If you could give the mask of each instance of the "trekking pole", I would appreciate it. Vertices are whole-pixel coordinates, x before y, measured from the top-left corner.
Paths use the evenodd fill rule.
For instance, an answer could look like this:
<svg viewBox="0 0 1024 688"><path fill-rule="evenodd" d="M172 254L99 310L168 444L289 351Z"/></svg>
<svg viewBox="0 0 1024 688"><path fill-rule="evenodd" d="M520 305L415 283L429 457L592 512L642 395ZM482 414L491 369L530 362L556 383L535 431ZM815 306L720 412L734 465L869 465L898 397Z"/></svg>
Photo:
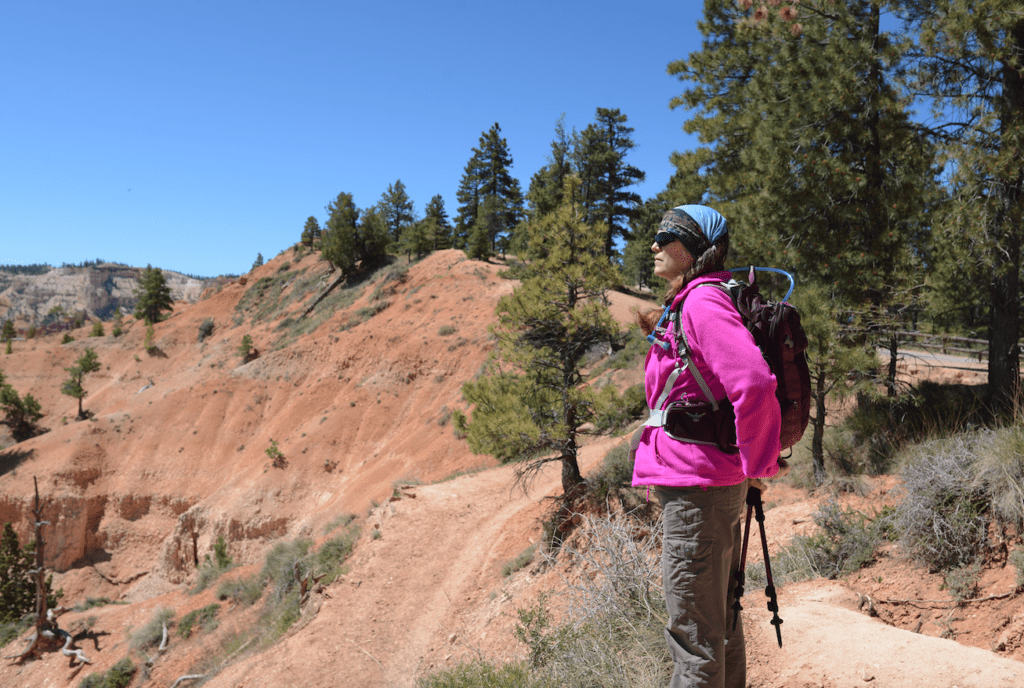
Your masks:
<svg viewBox="0 0 1024 688"><path fill-rule="evenodd" d="M766 607L774 614L770 624L775 626L778 644L782 648L781 627L783 621L778 614L778 604L776 591L771 572L768 547L764 523L765 519L760 489L749 488L746 499L748 506L748 518L749 516L749 507L753 507L755 511L755 519L758 521L763 552L767 584L764 592L769 599Z"/></svg>
<svg viewBox="0 0 1024 688"><path fill-rule="evenodd" d="M732 606L734 614L733 619L732 630L735 632L738 622L740 612L743 608L739 599L744 595L745 577L745 568L752 512L752 506L748 503L746 516L746 520L743 538L741 558L738 569L734 573L737 583L734 592L734 602Z"/></svg>

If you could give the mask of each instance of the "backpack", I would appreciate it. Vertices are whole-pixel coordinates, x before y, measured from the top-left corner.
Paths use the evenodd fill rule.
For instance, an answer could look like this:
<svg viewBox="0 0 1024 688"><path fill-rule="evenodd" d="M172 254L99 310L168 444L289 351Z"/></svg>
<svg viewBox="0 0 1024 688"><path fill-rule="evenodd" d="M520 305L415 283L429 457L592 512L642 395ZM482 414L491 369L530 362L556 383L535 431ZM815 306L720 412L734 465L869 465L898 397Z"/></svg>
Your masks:
<svg viewBox="0 0 1024 688"><path fill-rule="evenodd" d="M808 365L805 352L809 344L797 309L785 300L792 293L794 281L790 274L774 268L757 268L750 266L746 283L734 279L726 283L706 283L698 286L715 287L729 294L743 321L765 359L777 382L776 396L781 410L780 444L783 450L789 449L799 441L808 425L811 400L811 385ZM768 300L762 295L756 282L756 270L781 273L790 279L790 288L783 300L778 302ZM679 323L678 310L674 315L680 351L688 351L685 335ZM698 382L704 383L697 372Z"/></svg>

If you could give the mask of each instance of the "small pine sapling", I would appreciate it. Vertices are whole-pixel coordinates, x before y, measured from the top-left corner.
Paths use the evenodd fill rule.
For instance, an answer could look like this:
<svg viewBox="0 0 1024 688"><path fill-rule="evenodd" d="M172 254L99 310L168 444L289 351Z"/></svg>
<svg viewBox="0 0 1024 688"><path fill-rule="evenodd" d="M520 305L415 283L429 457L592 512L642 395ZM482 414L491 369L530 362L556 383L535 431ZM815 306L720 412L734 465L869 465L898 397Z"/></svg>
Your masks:
<svg viewBox="0 0 1024 688"><path fill-rule="evenodd" d="M243 336L241 343L237 349L237 353L243 359L243 363L246 363L259 357L259 352L253 345L252 337L248 334Z"/></svg>
<svg viewBox="0 0 1024 688"><path fill-rule="evenodd" d="M82 356L77 360L75 365L64 370L69 373L69 378L63 382L60 390L62 394L74 397L78 400L78 418L82 420L86 417L82 407L82 400L87 394L82 385L85 375L100 370L100 364L93 348L87 348Z"/></svg>
<svg viewBox="0 0 1024 688"><path fill-rule="evenodd" d="M277 444L276 440L272 439L270 441L270 446L265 451L268 457L272 459L273 465L276 468L283 468L287 466L287 461Z"/></svg>

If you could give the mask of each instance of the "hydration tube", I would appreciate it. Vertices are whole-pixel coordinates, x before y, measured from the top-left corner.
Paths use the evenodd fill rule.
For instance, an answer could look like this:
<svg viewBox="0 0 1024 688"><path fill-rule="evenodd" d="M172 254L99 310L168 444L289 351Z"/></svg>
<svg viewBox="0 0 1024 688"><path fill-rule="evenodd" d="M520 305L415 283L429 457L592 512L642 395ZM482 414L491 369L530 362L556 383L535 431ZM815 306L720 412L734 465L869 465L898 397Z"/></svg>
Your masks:
<svg viewBox="0 0 1024 688"><path fill-rule="evenodd" d="M654 330L653 332L646 337L649 343L658 345L666 351L670 350L671 346L669 342L664 342L657 339L654 335ZM663 325L670 312L671 306L666 306L664 311L661 317L655 326L655 330Z"/></svg>
<svg viewBox="0 0 1024 688"><path fill-rule="evenodd" d="M778 268L764 267L756 267L750 266L748 267L740 267L728 269L732 273L738 273L747 272L751 270L757 271L777 273L785 276L789 281L789 288L785 295L780 301L786 302L794 291L795 285L795 279L791 274L784 270Z"/></svg>

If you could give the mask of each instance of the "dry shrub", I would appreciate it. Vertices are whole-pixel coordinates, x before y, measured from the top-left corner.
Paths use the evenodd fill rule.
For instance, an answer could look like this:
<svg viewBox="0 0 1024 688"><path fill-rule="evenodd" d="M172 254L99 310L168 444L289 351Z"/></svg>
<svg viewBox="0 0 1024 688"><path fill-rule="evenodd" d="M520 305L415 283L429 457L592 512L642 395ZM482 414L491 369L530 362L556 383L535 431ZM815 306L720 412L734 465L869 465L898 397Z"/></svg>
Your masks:
<svg viewBox="0 0 1024 688"><path fill-rule="evenodd" d="M895 527L901 541L911 555L932 570L947 570L973 561L985 540L987 500L984 490L976 485L972 469L972 460L979 445L980 434L963 434L914 446L909 452L902 469L901 500L896 509Z"/></svg>
<svg viewBox="0 0 1024 688"><path fill-rule="evenodd" d="M834 579L857 570L871 561L890 524L890 515L886 512L873 518L851 509L843 509L833 500L822 505L812 517L819 530L812 534L794 537L790 544L780 549L770 560L775 584L779 585L819 577ZM759 562L746 568L748 587L753 590L768 584L763 563ZM749 536L756 542L758 535L753 531Z"/></svg>
<svg viewBox="0 0 1024 688"><path fill-rule="evenodd" d="M566 578L567 619L550 634L556 642L549 652L547 661L534 671L554 685L588 685L636 687L665 685L671 673L671 662L663 637L667 616L660 580L660 522L652 526L628 514L618 513L594 517L581 516L582 524L574 536L563 543L558 556L571 563L572 579Z"/></svg>
<svg viewBox="0 0 1024 688"><path fill-rule="evenodd" d="M1014 526L1019 530L1024 526L1024 419L1019 418L1014 425L980 434L974 453L972 468L974 474L973 485L983 490L987 497L992 510L992 516L1000 522Z"/></svg>

